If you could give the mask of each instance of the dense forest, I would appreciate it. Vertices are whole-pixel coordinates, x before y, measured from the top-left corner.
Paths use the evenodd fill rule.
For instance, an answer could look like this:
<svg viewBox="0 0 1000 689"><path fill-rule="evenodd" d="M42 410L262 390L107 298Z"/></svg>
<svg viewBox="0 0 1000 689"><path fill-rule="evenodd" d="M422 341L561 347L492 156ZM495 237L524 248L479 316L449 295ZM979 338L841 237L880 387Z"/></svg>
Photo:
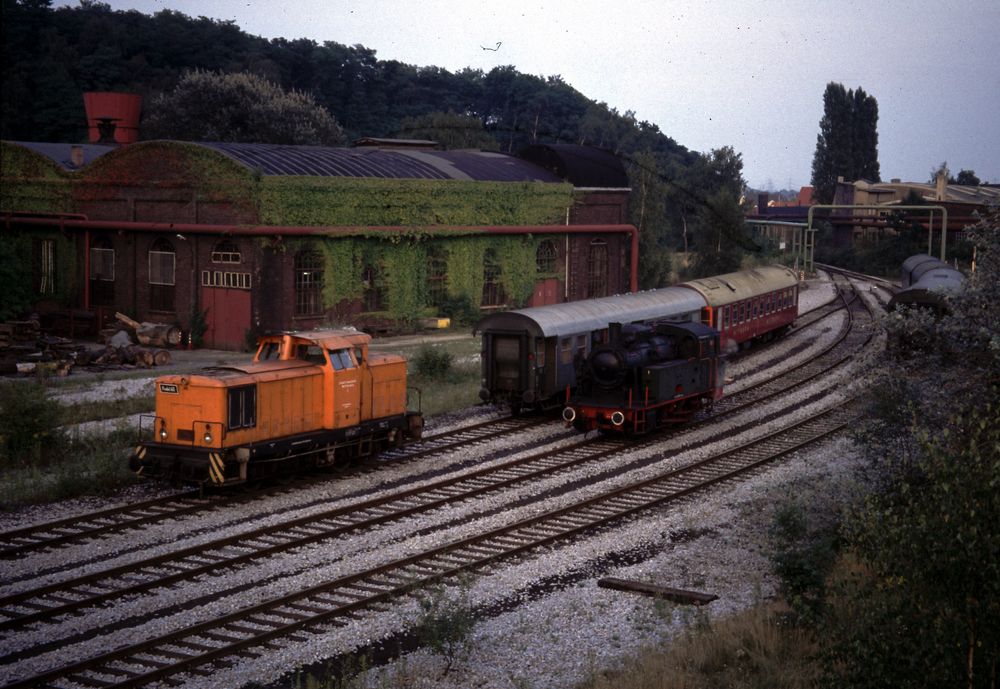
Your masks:
<svg viewBox="0 0 1000 689"><path fill-rule="evenodd" d="M71 142L85 140L84 91L124 91L144 95L146 119L157 96L168 93L193 71L255 74L286 90L307 94L334 117L348 143L358 137L422 137L434 134L434 123L456 115L477 123L492 149L514 153L529 143L564 142L608 147L625 159L632 185L632 221L643 230L643 258L640 282L645 288L662 284L670 278L666 252L694 250L695 270L728 269L738 263L740 253L750 246L733 211L743 192L742 159L728 146L706 153L691 152L650 123L584 96L558 76L541 77L519 73L512 65L485 71L467 68L454 73L434 66L423 67L378 59L370 48L309 40L250 36L233 23L162 10L151 16L135 11L113 11L106 3L84 0L76 7L53 8L50 0L3 0L3 48L2 139Z"/></svg>

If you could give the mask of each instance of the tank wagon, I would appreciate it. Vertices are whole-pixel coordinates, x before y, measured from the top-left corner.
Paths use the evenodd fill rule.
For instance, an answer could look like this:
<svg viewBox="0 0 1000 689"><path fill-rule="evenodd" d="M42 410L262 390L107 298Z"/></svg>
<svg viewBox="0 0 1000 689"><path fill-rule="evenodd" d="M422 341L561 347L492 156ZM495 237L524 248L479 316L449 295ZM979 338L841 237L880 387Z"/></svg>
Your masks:
<svg viewBox="0 0 1000 689"><path fill-rule="evenodd" d="M350 329L284 333L262 338L251 364L211 368L194 374L161 376L155 380L156 415L141 419L142 442L135 448L128 462L136 473L217 486L226 486L374 455L420 437L423 425L421 412L408 410L406 361L402 356L369 352L370 336Z"/></svg>
<svg viewBox="0 0 1000 689"><path fill-rule="evenodd" d="M610 297L495 313L483 318L476 327L482 336L482 384L479 397L485 402L506 405L516 412L523 408L557 408L565 403L576 384L576 365L587 358L594 348L608 342L609 324L668 322L679 323L702 323L719 331L722 351L730 351L757 339L767 339L786 330L794 320L798 309L798 282L794 271L781 266L766 266L683 283L666 288Z"/></svg>
<svg viewBox="0 0 1000 689"><path fill-rule="evenodd" d="M902 265L901 278L901 289L893 295L887 308L891 311L900 305L926 307L940 313L946 309L944 297L948 294L958 292L964 287L965 277L963 273L937 258L924 254L910 256Z"/></svg>

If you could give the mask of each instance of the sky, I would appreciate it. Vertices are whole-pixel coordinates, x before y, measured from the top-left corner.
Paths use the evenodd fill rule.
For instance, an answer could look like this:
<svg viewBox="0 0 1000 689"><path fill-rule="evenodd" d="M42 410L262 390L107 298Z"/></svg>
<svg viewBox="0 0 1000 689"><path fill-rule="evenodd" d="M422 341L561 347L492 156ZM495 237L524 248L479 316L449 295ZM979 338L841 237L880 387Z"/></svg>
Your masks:
<svg viewBox="0 0 1000 689"><path fill-rule="evenodd" d="M544 77L558 75L586 97L649 122L687 148L703 152L729 145L742 155L745 179L753 188L775 190L808 185L823 110L822 95L829 81L864 90L879 101L879 156L882 180L926 181L943 161L953 173L970 168L985 182L1000 183L1000 0L837 0L715 0L578 0L571 2L509 0L487 3L459 0L111 0L112 9L132 9L151 14L162 9L232 21L250 35L359 44L375 51L377 58L456 71L468 67L486 70L511 64L520 72Z"/></svg>

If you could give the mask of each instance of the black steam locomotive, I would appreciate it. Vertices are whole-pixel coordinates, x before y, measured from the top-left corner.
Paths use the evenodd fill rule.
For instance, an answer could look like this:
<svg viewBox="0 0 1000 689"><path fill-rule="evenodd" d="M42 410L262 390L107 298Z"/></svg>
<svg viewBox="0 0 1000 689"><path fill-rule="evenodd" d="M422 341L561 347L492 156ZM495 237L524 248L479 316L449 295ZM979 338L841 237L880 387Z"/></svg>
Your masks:
<svg viewBox="0 0 1000 689"><path fill-rule="evenodd" d="M577 361L576 389L563 412L564 421L581 432L598 430L628 435L645 433L664 425L685 422L697 411L723 395L724 365L720 355L720 336L717 330L701 323L658 322L651 324L610 324L608 342L594 347L589 355Z"/></svg>

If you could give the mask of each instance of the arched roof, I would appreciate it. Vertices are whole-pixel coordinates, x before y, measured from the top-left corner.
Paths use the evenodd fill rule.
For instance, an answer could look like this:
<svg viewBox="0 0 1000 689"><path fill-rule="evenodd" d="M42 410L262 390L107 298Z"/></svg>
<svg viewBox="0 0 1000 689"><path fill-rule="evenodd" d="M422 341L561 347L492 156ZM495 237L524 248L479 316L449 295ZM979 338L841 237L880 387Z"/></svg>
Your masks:
<svg viewBox="0 0 1000 689"><path fill-rule="evenodd" d="M629 185L628 177L620 158L607 149L569 144L536 144L527 147L520 152L521 157L551 171L561 179L572 183L574 187L583 188L628 189Z"/></svg>
<svg viewBox="0 0 1000 689"><path fill-rule="evenodd" d="M530 162L510 155L484 151L437 151L414 149L392 149L369 147L353 148L268 144L224 143L207 142L197 144L217 151L243 165L264 175L300 175L405 179L418 179L561 183L562 179L553 173Z"/></svg>

